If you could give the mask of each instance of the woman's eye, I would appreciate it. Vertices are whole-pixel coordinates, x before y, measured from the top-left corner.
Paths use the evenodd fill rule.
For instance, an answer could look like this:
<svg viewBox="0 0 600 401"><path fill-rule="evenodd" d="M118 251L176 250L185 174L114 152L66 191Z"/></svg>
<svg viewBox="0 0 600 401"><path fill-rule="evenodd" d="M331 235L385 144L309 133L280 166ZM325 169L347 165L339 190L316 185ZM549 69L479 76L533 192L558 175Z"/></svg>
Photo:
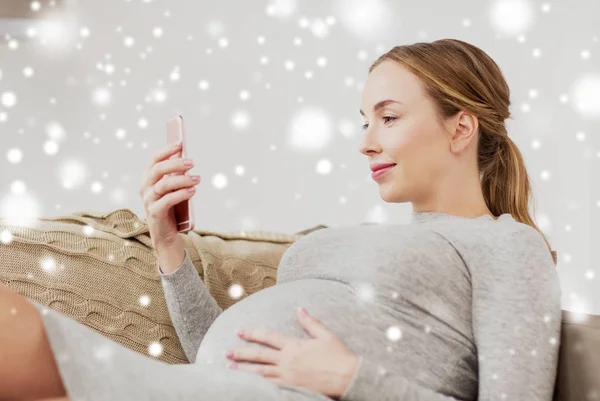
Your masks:
<svg viewBox="0 0 600 401"><path fill-rule="evenodd" d="M388 116L383 117L384 121L386 119L391 119L392 121L396 119L396 117ZM366 124L362 125L362 129L365 130L367 129L368 125L368 124L364 123Z"/></svg>

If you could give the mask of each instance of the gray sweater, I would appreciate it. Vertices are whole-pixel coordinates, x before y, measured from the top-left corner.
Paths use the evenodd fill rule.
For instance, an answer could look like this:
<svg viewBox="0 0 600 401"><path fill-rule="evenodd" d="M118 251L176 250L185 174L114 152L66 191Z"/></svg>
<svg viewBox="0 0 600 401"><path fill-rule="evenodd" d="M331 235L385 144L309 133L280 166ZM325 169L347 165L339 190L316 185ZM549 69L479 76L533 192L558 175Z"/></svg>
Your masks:
<svg viewBox="0 0 600 401"><path fill-rule="evenodd" d="M184 262L173 272L164 275L158 268L173 323L187 357L194 364L211 364L214 369L225 369L232 362L225 357L226 349L262 345L238 339L236 331L243 328L262 328L301 338L311 338L297 322L296 307L303 306L359 356L359 367L341 401L510 400L551 401L556 377L561 325L561 291L556 268L545 242L535 228L518 222L509 214L503 214L497 220L487 215L473 219L434 212L412 212L410 223L403 225L369 225L332 227L312 232L293 243L282 256L278 269L277 284L248 296L224 311L220 309L201 280L187 253Z"/></svg>

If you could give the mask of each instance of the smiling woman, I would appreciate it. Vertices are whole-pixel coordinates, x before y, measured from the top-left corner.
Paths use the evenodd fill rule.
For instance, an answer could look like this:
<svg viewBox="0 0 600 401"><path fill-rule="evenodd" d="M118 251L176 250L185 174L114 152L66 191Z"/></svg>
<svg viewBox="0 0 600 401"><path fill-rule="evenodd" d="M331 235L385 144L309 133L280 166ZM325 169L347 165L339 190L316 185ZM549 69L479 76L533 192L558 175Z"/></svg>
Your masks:
<svg viewBox="0 0 600 401"><path fill-rule="evenodd" d="M380 192L383 200L397 203L411 202L414 211L435 211L473 217L485 214L493 216L509 213L519 221L536 229L545 240L551 253L551 246L530 215L529 206L531 195L529 178L520 151L508 135L504 122L510 115L510 91L497 64L481 49L460 40L447 39L429 43L418 43L408 46L396 46L376 60L371 67L364 87L360 114L369 121L362 126L365 131L359 151L369 157L370 164L394 163L398 166L384 172L373 174L373 179L378 178Z"/></svg>
<svg viewBox="0 0 600 401"><path fill-rule="evenodd" d="M54 355L67 395L73 399L116 400L243 401L395 401L522 400L551 401L556 377L561 321L561 288L547 241L528 213L529 181L520 153L508 137L504 121L508 116L509 90L498 67L480 48L454 39L394 47L372 65L363 90L361 113L368 120L360 148L375 170L380 163L394 165L376 177L383 200L414 204L409 224L331 227L311 232L290 244L277 267L277 284L259 290L223 311L201 278L186 249L173 247L178 260L164 272L156 266L172 321L190 365L167 365L124 347L59 313L33 301L41 315L30 312L28 322L39 341L23 345L32 356L41 344ZM32 373L13 388L13 394L26 394L37 377ZM15 352L0 365L6 372L22 363ZM296 314L299 306L307 308L314 322ZM230 359L246 361L243 369L230 369ZM156 173L144 182L149 189L161 178ZM0 349L11 350L13 343L0 341ZM42 324L49 342L41 340ZM154 190L153 199L163 199Z"/></svg>

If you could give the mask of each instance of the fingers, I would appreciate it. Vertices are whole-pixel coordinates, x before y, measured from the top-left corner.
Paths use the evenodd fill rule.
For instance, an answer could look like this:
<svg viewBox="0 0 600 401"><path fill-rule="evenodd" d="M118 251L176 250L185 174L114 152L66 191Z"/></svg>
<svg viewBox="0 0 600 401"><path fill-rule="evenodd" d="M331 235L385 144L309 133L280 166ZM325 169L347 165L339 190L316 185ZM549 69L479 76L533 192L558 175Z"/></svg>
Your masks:
<svg viewBox="0 0 600 401"><path fill-rule="evenodd" d="M177 144L168 145L168 146L156 152L153 157L151 162L148 166L146 170L145 176L146 176L142 185L139 192L143 195L143 193L148 183L148 179L151 171L154 165L162 161L167 159L180 150L181 144L177 142ZM149 184L153 185L156 181Z"/></svg>
<svg viewBox="0 0 600 401"><path fill-rule="evenodd" d="M227 351L226 356L228 359L238 361L244 361L257 362L269 364L277 364L279 361L278 355L278 351L270 348L260 347L254 347L250 348L243 348L232 350Z"/></svg>
<svg viewBox="0 0 600 401"><path fill-rule="evenodd" d="M165 174L162 178L153 184L148 185L144 184L141 194L145 208L148 210L151 204L160 198L165 196L169 193L175 192L181 190L188 189L200 183L201 177L198 175L188 175L186 172L181 175L175 175L173 176ZM152 178L147 177L146 180L152 182Z"/></svg>
<svg viewBox="0 0 600 401"><path fill-rule="evenodd" d="M172 144L160 150L156 153L155 154L149 167L147 170L151 170L152 166L162 161L167 159L179 151L181 147L181 143L179 141L178 143L174 145Z"/></svg>
<svg viewBox="0 0 600 401"><path fill-rule="evenodd" d="M238 336L243 339L247 341L256 342L268 345L274 348L279 349L283 348L286 344L296 340L296 339L288 337L278 332L274 332L265 330L257 329L246 329L238 331Z"/></svg>
<svg viewBox="0 0 600 401"><path fill-rule="evenodd" d="M245 363L239 363L235 362L230 365L231 369L243 371L258 374L274 382L285 383L279 379L280 374L278 366L270 365L266 365L256 364L256 365Z"/></svg>
<svg viewBox="0 0 600 401"><path fill-rule="evenodd" d="M189 187L194 186L200 182L200 175L191 175L183 174L185 175L165 176L155 184L153 186L154 191L159 195L163 195L180 189ZM152 187L149 193L152 198L157 198L155 194L153 194Z"/></svg>
<svg viewBox="0 0 600 401"><path fill-rule="evenodd" d="M143 183L140 189L140 194L146 203L147 194L151 195L148 201L156 198L154 191L151 187L155 185L165 177L170 179L179 175L185 175L190 169L194 167L193 160L190 164L185 160L181 158L174 158L176 159L169 160L165 163L166 160L159 161L158 163L151 166L147 173ZM172 190L180 187L169 184L169 188L164 188ZM167 190L158 193L164 194ZM195 183L189 183L189 185L193 185ZM150 187L150 191L146 190Z"/></svg>
<svg viewBox="0 0 600 401"><path fill-rule="evenodd" d="M182 190L188 190L194 187L200 183L201 177L198 175L189 175L183 174L162 179L152 186L148 187L142 197L146 206L149 207L151 203L155 202L160 198L179 191ZM180 199L179 195L176 199ZM188 199L184 197L183 200Z"/></svg>
<svg viewBox="0 0 600 401"><path fill-rule="evenodd" d="M160 171L156 171L156 165L168 159L181 150L181 144L179 143L175 146L170 145L164 148L159 151L154 155L152 160L150 164L146 170L146 179L144 183L143 187L154 184L161 178L164 173L159 175ZM180 157L178 162L183 162Z"/></svg>
<svg viewBox="0 0 600 401"><path fill-rule="evenodd" d="M195 194L196 187L186 187L170 193L168 193L160 197L158 200L150 202L147 207L147 211L148 215L155 217L160 215L160 210L169 210L173 206L190 198ZM149 189L150 191L153 189Z"/></svg>

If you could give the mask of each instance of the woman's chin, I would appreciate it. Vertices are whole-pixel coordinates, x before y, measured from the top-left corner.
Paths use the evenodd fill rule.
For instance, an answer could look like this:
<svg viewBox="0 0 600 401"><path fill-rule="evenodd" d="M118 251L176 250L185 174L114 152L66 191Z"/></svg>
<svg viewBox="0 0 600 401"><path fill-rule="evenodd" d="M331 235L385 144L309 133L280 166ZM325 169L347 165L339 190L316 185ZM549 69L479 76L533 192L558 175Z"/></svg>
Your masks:
<svg viewBox="0 0 600 401"><path fill-rule="evenodd" d="M391 203L401 203L412 202L414 196L411 196L411 193L406 186L401 184L399 180L393 181L394 180L389 180L385 182L382 182L379 186L380 197L386 202Z"/></svg>
<svg viewBox="0 0 600 401"><path fill-rule="evenodd" d="M401 197L402 199L401 193L399 193L398 188L391 183L379 184L380 196L385 202L392 203L402 202Z"/></svg>

